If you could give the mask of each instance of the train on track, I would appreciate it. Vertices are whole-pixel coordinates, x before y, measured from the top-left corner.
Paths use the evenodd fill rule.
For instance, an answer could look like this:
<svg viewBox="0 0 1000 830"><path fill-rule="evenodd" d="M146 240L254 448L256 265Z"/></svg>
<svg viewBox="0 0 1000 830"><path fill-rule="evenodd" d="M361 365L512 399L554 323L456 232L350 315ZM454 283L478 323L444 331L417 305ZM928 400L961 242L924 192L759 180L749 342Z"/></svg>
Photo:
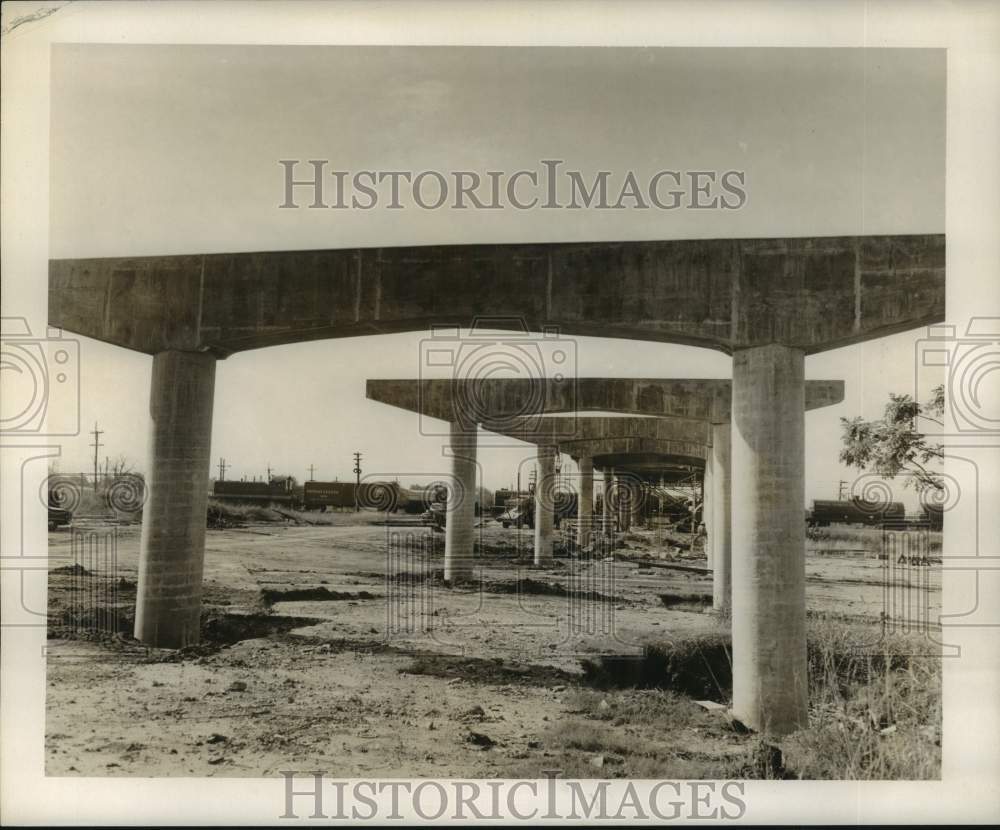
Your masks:
<svg viewBox="0 0 1000 830"><path fill-rule="evenodd" d="M269 481L232 481L218 480L214 482L211 497L222 502L238 504L255 504L268 507L301 510L354 509L373 509L386 512L422 513L436 503L445 502L448 490L442 483L408 490L395 481L351 482L332 482L310 481L300 484L289 478L274 478Z"/></svg>
<svg viewBox="0 0 1000 830"><path fill-rule="evenodd" d="M883 527L890 526L896 528L919 527L940 531L943 526L943 511L926 508L916 515L907 515L903 502L870 502L859 499L848 500L814 500L812 508L806 511L806 523L808 527L815 528L833 525L860 525L872 527Z"/></svg>

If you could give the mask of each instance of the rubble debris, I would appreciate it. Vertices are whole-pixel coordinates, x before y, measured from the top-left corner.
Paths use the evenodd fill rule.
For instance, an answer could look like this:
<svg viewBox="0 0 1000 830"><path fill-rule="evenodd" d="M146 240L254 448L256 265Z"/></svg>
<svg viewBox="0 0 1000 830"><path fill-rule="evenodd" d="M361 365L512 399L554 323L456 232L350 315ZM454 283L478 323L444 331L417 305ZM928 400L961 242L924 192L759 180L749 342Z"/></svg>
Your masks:
<svg viewBox="0 0 1000 830"><path fill-rule="evenodd" d="M483 733L473 732L469 732L465 741L479 747L484 750L488 750L496 746L496 742L491 738Z"/></svg>

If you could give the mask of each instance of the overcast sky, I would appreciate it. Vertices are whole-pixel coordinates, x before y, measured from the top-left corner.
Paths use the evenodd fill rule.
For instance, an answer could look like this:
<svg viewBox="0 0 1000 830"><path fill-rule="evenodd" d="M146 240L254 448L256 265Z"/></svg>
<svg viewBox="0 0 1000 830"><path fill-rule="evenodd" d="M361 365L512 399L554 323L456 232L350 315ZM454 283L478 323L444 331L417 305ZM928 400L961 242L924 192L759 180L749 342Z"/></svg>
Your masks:
<svg viewBox="0 0 1000 830"><path fill-rule="evenodd" d="M60 45L52 49L51 257L79 257L444 243L749 237L944 232L945 58L942 50L897 50L110 46ZM262 475L266 465L305 478L312 462L319 478L351 477L351 452L362 450L366 473L398 474L405 483L446 470L439 440L418 436L416 416L364 400L366 377L418 377L421 333L291 345L234 355L218 365L212 457L226 456L232 475ZM741 210L385 210L278 210L283 197L282 159L326 159L337 170L539 170L541 159L558 159L589 176L606 169L619 181L629 169L645 180L659 170L745 170L747 203ZM917 331L806 358L807 378L844 378L848 390L844 404L807 415L807 497L835 497L838 479L854 477L837 464L841 415L878 415L890 391L913 391ZM101 423L105 453L145 461L150 357L82 339L84 428ZM576 337L580 376L730 377L730 358L702 348ZM481 452L486 486L510 484L528 447ZM62 470L89 469L88 437L65 444Z"/></svg>

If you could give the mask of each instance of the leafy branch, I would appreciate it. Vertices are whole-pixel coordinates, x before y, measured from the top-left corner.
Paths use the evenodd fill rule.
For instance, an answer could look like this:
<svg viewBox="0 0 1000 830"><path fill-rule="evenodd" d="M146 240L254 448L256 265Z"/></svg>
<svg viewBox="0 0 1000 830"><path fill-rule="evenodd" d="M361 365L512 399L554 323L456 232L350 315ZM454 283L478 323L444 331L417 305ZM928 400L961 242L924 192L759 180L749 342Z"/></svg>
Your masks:
<svg viewBox="0 0 1000 830"><path fill-rule="evenodd" d="M844 446L839 457L844 464L888 478L908 473L904 486L912 484L919 493L929 488L940 490L944 488L939 472L934 469L944 457L943 446L931 440L926 431L921 428L925 423L943 426L944 400L944 385L932 389L931 398L924 404L917 403L911 396L891 394L881 419L867 421L860 417L841 419Z"/></svg>

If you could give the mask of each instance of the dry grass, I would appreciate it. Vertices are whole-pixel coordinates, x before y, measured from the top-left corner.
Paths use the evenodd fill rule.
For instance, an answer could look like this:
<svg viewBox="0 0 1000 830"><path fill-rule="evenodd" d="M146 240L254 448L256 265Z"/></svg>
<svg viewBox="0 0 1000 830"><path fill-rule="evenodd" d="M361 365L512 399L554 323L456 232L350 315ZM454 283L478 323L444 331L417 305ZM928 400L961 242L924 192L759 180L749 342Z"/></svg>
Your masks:
<svg viewBox="0 0 1000 830"><path fill-rule="evenodd" d="M830 620L813 622L810 631L810 726L784 740L785 764L800 778L834 780L924 780L940 778L941 702L941 659L926 638L894 636L874 637L870 628L861 629Z"/></svg>
<svg viewBox="0 0 1000 830"><path fill-rule="evenodd" d="M741 757L725 750L730 741L739 740L727 727L684 696L668 690L619 690L607 693L582 688L568 693L563 702L567 715L540 736L545 756L528 759L508 772L516 776L541 777L546 771L558 770L564 778L635 778L646 779L731 778L739 769ZM700 736L706 732L722 736L722 751L703 749Z"/></svg>
<svg viewBox="0 0 1000 830"><path fill-rule="evenodd" d="M678 774L678 760L697 777L727 772L731 777L785 777L833 780L926 780L940 777L941 699L941 658L927 638L882 635L878 627L818 616L810 620L808 643L811 724L781 742L784 768L773 769L768 746L749 735L737 737L720 714L706 732L705 714L691 699L707 698L726 703L731 701L731 668L728 638L721 636L693 638L649 646L640 658L597 658L584 667L589 681L604 691L580 690L565 698L570 714L586 718L582 726L571 720L554 729L546 743L564 752L610 753L622 757L621 767L634 777L643 773ZM629 737L632 726L640 729Z"/></svg>
<svg viewBox="0 0 1000 830"><path fill-rule="evenodd" d="M238 504L225 502L214 499L209 499L208 506L209 521L232 523L251 522L278 522L285 521L285 518L275 511L265 506L250 504Z"/></svg>
<svg viewBox="0 0 1000 830"><path fill-rule="evenodd" d="M807 551L863 551L870 554L877 554L883 550L884 542L884 531L880 528L869 528L841 526L811 528L807 529ZM940 556L943 533L936 531L928 531L929 554Z"/></svg>

